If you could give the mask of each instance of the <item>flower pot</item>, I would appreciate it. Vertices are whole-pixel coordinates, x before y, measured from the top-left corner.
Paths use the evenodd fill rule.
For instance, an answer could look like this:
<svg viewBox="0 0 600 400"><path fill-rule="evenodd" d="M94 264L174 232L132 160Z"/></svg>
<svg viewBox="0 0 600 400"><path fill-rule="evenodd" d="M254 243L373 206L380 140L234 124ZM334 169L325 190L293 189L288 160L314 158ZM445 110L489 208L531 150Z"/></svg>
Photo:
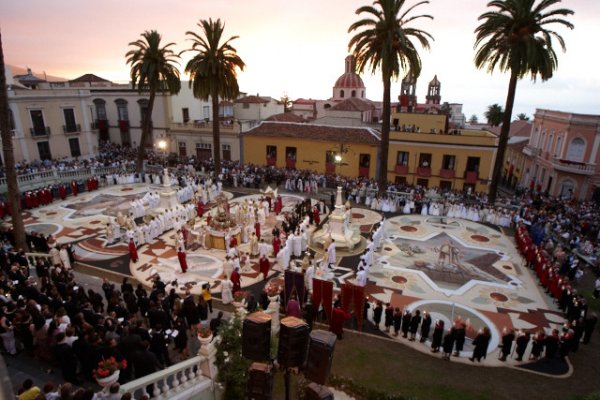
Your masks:
<svg viewBox="0 0 600 400"><path fill-rule="evenodd" d="M117 370L110 375L106 377L100 378L96 378L97 383L104 388L104 387L108 387L112 385L114 383L118 381L120 373L120 370Z"/></svg>
<svg viewBox="0 0 600 400"><path fill-rule="evenodd" d="M212 342L213 336L213 334L211 334L211 335L207 337L203 337L198 335L198 339L200 342L201 346L205 346Z"/></svg>

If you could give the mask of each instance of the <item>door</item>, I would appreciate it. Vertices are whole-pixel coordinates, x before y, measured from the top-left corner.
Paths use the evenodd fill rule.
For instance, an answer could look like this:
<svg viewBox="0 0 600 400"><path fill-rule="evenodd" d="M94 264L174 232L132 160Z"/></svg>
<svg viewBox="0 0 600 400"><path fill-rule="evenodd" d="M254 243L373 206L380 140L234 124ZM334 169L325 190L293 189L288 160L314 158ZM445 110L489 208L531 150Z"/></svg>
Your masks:
<svg viewBox="0 0 600 400"><path fill-rule="evenodd" d="M369 177L370 163L370 154L360 154L359 159L359 177Z"/></svg>
<svg viewBox="0 0 600 400"><path fill-rule="evenodd" d="M40 160L52 160L52 157L50 149L49 142L47 141L42 141L37 143L39 155Z"/></svg>
<svg viewBox="0 0 600 400"><path fill-rule="evenodd" d="M291 169L295 169L296 167L296 161L297 151L296 147L286 147L286 167Z"/></svg>

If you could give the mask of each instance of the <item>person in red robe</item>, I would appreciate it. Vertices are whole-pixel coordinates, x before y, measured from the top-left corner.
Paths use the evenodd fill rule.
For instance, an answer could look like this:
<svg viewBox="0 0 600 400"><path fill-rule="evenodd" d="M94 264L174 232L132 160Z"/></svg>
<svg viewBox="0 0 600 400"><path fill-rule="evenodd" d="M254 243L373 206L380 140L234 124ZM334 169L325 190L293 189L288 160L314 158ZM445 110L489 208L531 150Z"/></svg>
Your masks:
<svg viewBox="0 0 600 400"><path fill-rule="evenodd" d="M197 206L197 213L198 217L202 217L204 213L204 204L201 199L197 203L196 208Z"/></svg>
<svg viewBox="0 0 600 400"><path fill-rule="evenodd" d="M231 274L230 279L233 285L232 288L232 293L235 293L241 291L241 279L239 271L239 269L235 267Z"/></svg>
<svg viewBox="0 0 600 400"><path fill-rule="evenodd" d="M66 193L66 188L64 184L61 184L59 187L58 192L61 199L61 200L65 200L67 192Z"/></svg>
<svg viewBox="0 0 600 400"><path fill-rule="evenodd" d="M279 235L275 235L272 240L273 252L274 255L276 256L279 252L281 244L281 240L279 237Z"/></svg>
<svg viewBox="0 0 600 400"><path fill-rule="evenodd" d="M261 236L261 226L259 222L255 222L255 232L258 240L260 240Z"/></svg>
<svg viewBox="0 0 600 400"><path fill-rule="evenodd" d="M74 179L71 183L71 188L73 196L77 196L78 194L78 185L76 181Z"/></svg>
<svg viewBox="0 0 600 400"><path fill-rule="evenodd" d="M343 339L343 327L346 320L350 319L352 315L348 312L344 311L340 304L336 304L333 309L330 323L329 330L330 331L337 335L338 339Z"/></svg>
<svg viewBox="0 0 600 400"><path fill-rule="evenodd" d="M313 220L316 226L320 224L320 215L319 208L316 206L314 206L313 209Z"/></svg>
<svg viewBox="0 0 600 400"><path fill-rule="evenodd" d="M180 249L179 247L179 252L178 250L177 255L180 265L181 269L183 273L186 273L188 266L187 268L187 263L186 254L181 247Z"/></svg>
<svg viewBox="0 0 600 400"><path fill-rule="evenodd" d="M130 239L128 245L129 252L131 261L135 264L138 260L138 255L136 246L133 240L134 239Z"/></svg>
<svg viewBox="0 0 600 400"><path fill-rule="evenodd" d="M230 250L232 248L236 248L238 246L238 242L236 236L234 235L232 235L230 241L229 246Z"/></svg>
<svg viewBox="0 0 600 400"><path fill-rule="evenodd" d="M25 208L28 209L32 208L32 203L33 205L31 194L30 196L30 192L27 192L24 197Z"/></svg>
<svg viewBox="0 0 600 400"><path fill-rule="evenodd" d="M260 271L263 275L263 280L266 280L270 269L270 263L267 257L263 254L260 259L259 261L259 265Z"/></svg>
<svg viewBox="0 0 600 400"><path fill-rule="evenodd" d="M277 215L281 212L282 208L282 200L281 196L278 195L275 202L274 208L275 212Z"/></svg>

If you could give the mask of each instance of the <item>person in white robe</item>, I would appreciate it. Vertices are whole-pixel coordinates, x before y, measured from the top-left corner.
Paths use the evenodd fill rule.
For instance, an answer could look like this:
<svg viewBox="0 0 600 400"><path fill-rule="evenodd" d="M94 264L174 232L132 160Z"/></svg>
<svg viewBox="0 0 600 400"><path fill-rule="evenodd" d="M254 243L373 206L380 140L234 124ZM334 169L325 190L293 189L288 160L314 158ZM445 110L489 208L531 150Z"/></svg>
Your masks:
<svg viewBox="0 0 600 400"><path fill-rule="evenodd" d="M328 248L327 251L327 256L326 260L327 264L336 264L336 251L335 240L331 238L331 243Z"/></svg>
<svg viewBox="0 0 600 400"><path fill-rule="evenodd" d="M233 293L232 295L233 284L231 280L227 278L221 282L221 293L222 303L224 304L228 304L232 302L233 300Z"/></svg>

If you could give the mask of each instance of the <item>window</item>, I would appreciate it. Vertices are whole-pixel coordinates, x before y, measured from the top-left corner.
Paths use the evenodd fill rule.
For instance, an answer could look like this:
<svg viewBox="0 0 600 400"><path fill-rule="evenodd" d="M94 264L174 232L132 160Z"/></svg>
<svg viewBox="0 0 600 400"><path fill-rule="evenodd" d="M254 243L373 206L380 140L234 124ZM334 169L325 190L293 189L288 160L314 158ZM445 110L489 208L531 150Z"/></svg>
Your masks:
<svg viewBox="0 0 600 400"><path fill-rule="evenodd" d="M227 144L222 144L222 159L226 161L232 160L231 159L231 145Z"/></svg>
<svg viewBox="0 0 600 400"><path fill-rule="evenodd" d="M78 138L70 138L69 140L69 144L71 157L80 157L81 155L80 147Z"/></svg>
<svg viewBox="0 0 600 400"><path fill-rule="evenodd" d="M72 108L65 108L63 109L64 119L65 123L63 131L66 133L73 132L78 132L79 130L76 123L74 109Z"/></svg>
<svg viewBox="0 0 600 400"><path fill-rule="evenodd" d="M560 158L562 141L562 136L558 136L554 154L555 159L556 158Z"/></svg>
<svg viewBox="0 0 600 400"><path fill-rule="evenodd" d="M344 90L340 90L340 97L343 98L345 97L345 94Z"/></svg>
<svg viewBox="0 0 600 400"><path fill-rule="evenodd" d="M552 132L549 136L548 142L547 143L546 152L550 152L551 150L553 139L553 134Z"/></svg>
<svg viewBox="0 0 600 400"><path fill-rule="evenodd" d="M10 128L12 132L12 136L15 136L16 130L15 122L13 113L11 109L9 109L9 120Z"/></svg>
<svg viewBox="0 0 600 400"><path fill-rule="evenodd" d="M399 151L398 153L397 151L397 156L396 165L398 165L407 166L409 161L409 152Z"/></svg>
<svg viewBox="0 0 600 400"><path fill-rule="evenodd" d="M266 145L266 155L267 159L276 159L277 157L277 147L268 145L267 147Z"/></svg>
<svg viewBox="0 0 600 400"><path fill-rule="evenodd" d="M249 105L250 107L249 103L243 103L243 109L249 109Z"/></svg>
<svg viewBox="0 0 600 400"><path fill-rule="evenodd" d="M52 158L49 143L48 141L41 141L37 143L39 155L40 160L51 160Z"/></svg>
<svg viewBox="0 0 600 400"><path fill-rule="evenodd" d="M296 160L296 157L297 151L296 147L286 147L286 159L289 160Z"/></svg>
<svg viewBox="0 0 600 400"><path fill-rule="evenodd" d="M128 121L129 119L128 112L127 101L122 99L118 99L114 102L116 102L118 115L118 119L121 121Z"/></svg>
<svg viewBox="0 0 600 400"><path fill-rule="evenodd" d="M325 156L325 163L328 164L334 164L335 162L335 155L338 154L334 151L327 150Z"/></svg>
<svg viewBox="0 0 600 400"><path fill-rule="evenodd" d="M419 156L419 166L425 168L430 168L431 166L431 159L432 157L430 153L421 153ZM424 186L426 185L422 185L420 186Z"/></svg>
<svg viewBox="0 0 600 400"><path fill-rule="evenodd" d="M30 110L30 114L32 123L32 127L31 131L33 136L37 136L49 134L49 128L47 131L45 124L43 115L42 110Z"/></svg>
<svg viewBox="0 0 600 400"><path fill-rule="evenodd" d="M443 156L442 165L442 169L444 169L453 170L455 165L456 157L453 155L445 155Z"/></svg>
<svg viewBox="0 0 600 400"><path fill-rule="evenodd" d="M211 158L212 154L212 144L210 143L196 143L196 155L199 160L199 161L203 161L208 160Z"/></svg>
<svg viewBox="0 0 600 400"><path fill-rule="evenodd" d="M576 138L571 141L568 147L567 154L567 160L572 161L582 162L584 157L585 147L585 141L581 138Z"/></svg>
<svg viewBox="0 0 600 400"><path fill-rule="evenodd" d="M207 121L211 120L210 119L210 106L203 106L203 118Z"/></svg>
<svg viewBox="0 0 600 400"><path fill-rule="evenodd" d="M96 116L98 120L107 120L106 105L105 101L102 99L95 99L93 102L95 106L96 112Z"/></svg>
<svg viewBox="0 0 600 400"><path fill-rule="evenodd" d="M351 97L354 97L352 98L356 97L356 92L357 91L353 90L351 92Z"/></svg>
<svg viewBox="0 0 600 400"><path fill-rule="evenodd" d="M178 142L179 156L182 157L187 157L186 142L181 141L183 142Z"/></svg>
<svg viewBox="0 0 600 400"><path fill-rule="evenodd" d="M189 114L189 108L182 108L182 113L183 123L185 123L189 122L190 119Z"/></svg>

